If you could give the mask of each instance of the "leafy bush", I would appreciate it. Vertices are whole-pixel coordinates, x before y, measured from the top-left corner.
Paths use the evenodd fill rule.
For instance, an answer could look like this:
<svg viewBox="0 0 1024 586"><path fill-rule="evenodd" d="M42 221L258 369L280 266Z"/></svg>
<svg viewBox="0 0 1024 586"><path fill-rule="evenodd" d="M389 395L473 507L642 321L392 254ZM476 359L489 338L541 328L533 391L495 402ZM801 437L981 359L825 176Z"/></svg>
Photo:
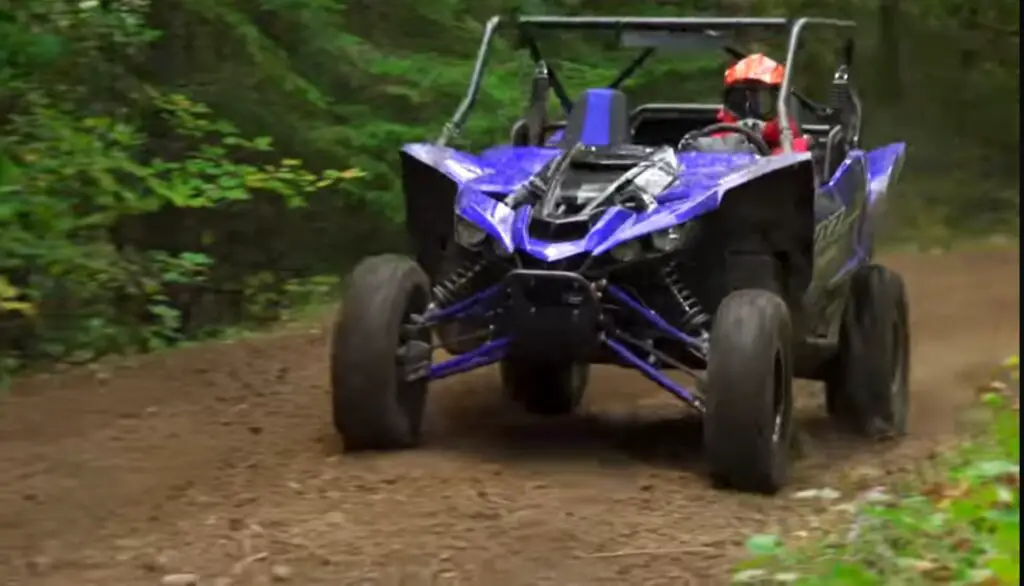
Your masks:
<svg viewBox="0 0 1024 586"><path fill-rule="evenodd" d="M27 94L23 110L11 116L7 135L1 143L7 170L0 191L0 274L17 275L16 282L5 278L2 310L26 317L38 340L32 351L40 357L61 358L85 349L100 352L129 347L154 348L179 338L181 314L171 301L172 289L204 283L215 260L198 251L139 250L117 240L115 231L126 218L159 211L164 208L201 209L250 200L257 191L281 197L290 206L304 206L307 195L340 180L357 176L356 171L311 173L294 160L260 164L237 161L273 150L270 138L245 139L231 124L213 118L209 109L181 95L153 94L151 104L183 147L175 160L147 159L139 154L146 141L131 124L106 116L80 118L41 92Z"/></svg>
<svg viewBox="0 0 1024 586"><path fill-rule="evenodd" d="M983 404L991 416L988 426L949 457L944 473L935 481L921 478L897 498L877 493L856 508L851 522L836 525L824 539L810 545L787 547L777 535L757 535L747 542L753 558L743 564L734 576L734 583L869 586L879 584L942 584L1015 585L1020 583L1020 485L1019 359L1015 356L1006 363L1010 385L998 381L983 389Z"/></svg>
<svg viewBox="0 0 1024 586"><path fill-rule="evenodd" d="M161 91L137 83L114 103L98 108L90 104L95 89L82 80L73 84L30 74L25 67L56 71L76 57L61 36L0 26L11 34L0 77L8 82L0 92L0 101L5 107L0 145L0 304L0 370L7 371L23 361L82 360L113 351L158 348L183 339L189 298L210 284L218 260L203 250L208 241L193 247L141 247L124 233L137 218L158 216L170 209L189 214L253 204L256 197L279 199L286 208L303 207L312 194L361 175L357 170L310 172L296 159L281 159L269 137L247 138L232 124L216 116L210 108L179 93ZM127 48L150 40L143 34L117 38ZM101 33L109 23L102 20L91 24ZM67 23L55 22L51 25L66 30ZM246 288L240 277L234 288Z"/></svg>

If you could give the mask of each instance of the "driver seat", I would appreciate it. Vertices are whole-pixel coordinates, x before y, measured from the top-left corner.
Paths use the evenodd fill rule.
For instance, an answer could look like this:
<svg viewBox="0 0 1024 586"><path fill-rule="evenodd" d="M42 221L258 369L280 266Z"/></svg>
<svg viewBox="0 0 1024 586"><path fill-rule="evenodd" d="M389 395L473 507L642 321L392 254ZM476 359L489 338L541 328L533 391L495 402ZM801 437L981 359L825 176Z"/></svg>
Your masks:
<svg viewBox="0 0 1024 586"><path fill-rule="evenodd" d="M567 121L565 130L556 146L562 149L570 148L576 144L582 144L588 146L611 146L631 143L631 131L628 106L625 94L617 89L586 89L574 104Z"/></svg>

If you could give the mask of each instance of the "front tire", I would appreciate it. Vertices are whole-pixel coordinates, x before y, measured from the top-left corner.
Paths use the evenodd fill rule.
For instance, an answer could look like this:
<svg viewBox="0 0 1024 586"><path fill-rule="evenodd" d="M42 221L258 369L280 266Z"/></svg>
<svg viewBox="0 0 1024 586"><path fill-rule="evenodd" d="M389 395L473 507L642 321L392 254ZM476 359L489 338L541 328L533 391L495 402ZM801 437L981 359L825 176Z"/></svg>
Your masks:
<svg viewBox="0 0 1024 586"><path fill-rule="evenodd" d="M554 416L568 414L576 410L582 400L589 378L589 364L533 361L518 359L508 359L501 362L500 371L503 386L508 396L531 414Z"/></svg>
<svg viewBox="0 0 1024 586"><path fill-rule="evenodd" d="M334 323L330 354L333 419L335 429L343 439L345 450L385 450L411 447L419 442L427 385L425 377L412 381L406 380L407 361L416 360L429 368L430 352L430 334L428 329L411 333L404 327L413 313L423 314L429 302L429 281L422 269L412 260L400 255L381 255L364 259L351 274L348 289Z"/></svg>
<svg viewBox="0 0 1024 586"><path fill-rule="evenodd" d="M793 408L792 385L793 377L792 328L788 307L778 295L766 290L749 289L733 292L724 299L717 310L711 334L706 382L706 410L704 426L704 440L713 480L721 487L756 493L775 494L788 480L793 432Z"/></svg>
<svg viewBox="0 0 1024 586"><path fill-rule="evenodd" d="M886 439L906 435L909 409L909 311L904 282L898 274L880 265L868 265L858 270L852 277L850 293L841 326L839 348L835 364L826 381L826 408L830 417L842 427L873 439Z"/></svg>

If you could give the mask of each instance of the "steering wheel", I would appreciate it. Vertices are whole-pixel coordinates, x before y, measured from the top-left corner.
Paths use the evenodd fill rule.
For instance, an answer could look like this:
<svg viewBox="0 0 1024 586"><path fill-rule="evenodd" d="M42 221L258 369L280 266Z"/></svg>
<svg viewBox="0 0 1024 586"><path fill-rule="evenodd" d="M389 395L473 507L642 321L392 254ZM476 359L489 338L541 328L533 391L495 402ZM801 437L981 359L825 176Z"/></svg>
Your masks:
<svg viewBox="0 0 1024 586"><path fill-rule="evenodd" d="M758 131L746 125L734 123L717 123L706 127L689 132L681 139L676 150L684 150L685 147L691 144L699 138L707 137L713 134L725 132L737 133L743 135L753 145L760 155L765 156L771 155L771 150Z"/></svg>

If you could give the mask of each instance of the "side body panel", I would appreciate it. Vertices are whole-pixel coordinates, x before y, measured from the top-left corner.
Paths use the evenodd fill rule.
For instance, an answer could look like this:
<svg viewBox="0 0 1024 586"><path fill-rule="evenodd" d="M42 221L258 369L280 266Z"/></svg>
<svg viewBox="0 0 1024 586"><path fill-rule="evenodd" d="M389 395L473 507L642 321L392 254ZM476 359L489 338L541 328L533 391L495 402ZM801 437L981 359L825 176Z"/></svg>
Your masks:
<svg viewBox="0 0 1024 586"><path fill-rule="evenodd" d="M865 155L869 187L869 200L872 208L883 203L887 198L890 187L896 180L902 170L906 154L906 143L893 143L868 151Z"/></svg>
<svg viewBox="0 0 1024 586"><path fill-rule="evenodd" d="M805 296L804 302L809 316L808 330L812 337L832 341L836 340L847 293L849 278L857 268L869 259L870 253L863 238L867 214L867 176L863 151L852 151L828 181L819 187L815 197L814 264L814 276Z"/></svg>
<svg viewBox="0 0 1024 586"><path fill-rule="evenodd" d="M852 150L828 182L820 186L816 195L814 245L814 277L804 302L818 317L811 332L821 337L834 340L837 335L841 314L845 305L849 278L857 268L871 261L873 256L876 225L891 183L898 173L904 157L905 145L897 143L866 152L861 150Z"/></svg>
<svg viewBox="0 0 1024 586"><path fill-rule="evenodd" d="M864 234L865 240L872 243L884 224L883 215L888 206L889 197L892 187L898 179L903 167L906 156L906 143L893 143L865 152L865 158L868 186L868 212L865 219Z"/></svg>

